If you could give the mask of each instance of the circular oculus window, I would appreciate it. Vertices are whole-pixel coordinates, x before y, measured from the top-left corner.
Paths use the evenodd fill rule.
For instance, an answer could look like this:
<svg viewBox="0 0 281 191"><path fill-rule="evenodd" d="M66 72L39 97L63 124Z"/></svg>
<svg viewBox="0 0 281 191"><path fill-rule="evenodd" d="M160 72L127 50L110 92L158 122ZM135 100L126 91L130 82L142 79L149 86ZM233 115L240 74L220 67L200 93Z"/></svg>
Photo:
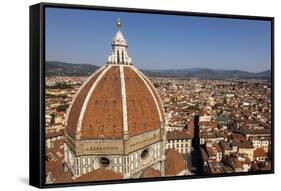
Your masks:
<svg viewBox="0 0 281 191"><path fill-rule="evenodd" d="M144 149L146 150L143 150L141 154L141 158L142 160L146 160L149 156L149 152L148 149Z"/></svg>
<svg viewBox="0 0 281 191"><path fill-rule="evenodd" d="M145 149L141 152L140 157L141 158L140 162L144 165L150 162L152 158L152 153L150 149Z"/></svg>
<svg viewBox="0 0 281 191"><path fill-rule="evenodd" d="M104 167L105 168L109 167L110 163L110 160L109 159L105 157L101 157L99 160L99 163L100 167Z"/></svg>

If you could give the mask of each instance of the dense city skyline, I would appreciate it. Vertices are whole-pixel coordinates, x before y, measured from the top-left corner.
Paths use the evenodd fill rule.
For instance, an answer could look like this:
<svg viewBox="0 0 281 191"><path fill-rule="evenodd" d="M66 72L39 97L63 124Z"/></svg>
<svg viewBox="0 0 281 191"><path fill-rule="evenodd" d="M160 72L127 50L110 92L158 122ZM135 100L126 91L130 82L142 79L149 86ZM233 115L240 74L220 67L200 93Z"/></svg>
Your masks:
<svg viewBox="0 0 281 191"><path fill-rule="evenodd" d="M106 63L106 58L111 54L111 40L116 30L116 18L120 17L122 21L122 31L128 40L129 48L129 53L133 59L133 63L139 68L146 69L168 69L199 68L222 69L234 69L255 72L261 72L270 69L271 61L271 27L269 21L213 18L199 17L188 17L164 15L98 11L88 10L47 8L46 13L46 59L74 63L80 63L91 64L100 66Z"/></svg>

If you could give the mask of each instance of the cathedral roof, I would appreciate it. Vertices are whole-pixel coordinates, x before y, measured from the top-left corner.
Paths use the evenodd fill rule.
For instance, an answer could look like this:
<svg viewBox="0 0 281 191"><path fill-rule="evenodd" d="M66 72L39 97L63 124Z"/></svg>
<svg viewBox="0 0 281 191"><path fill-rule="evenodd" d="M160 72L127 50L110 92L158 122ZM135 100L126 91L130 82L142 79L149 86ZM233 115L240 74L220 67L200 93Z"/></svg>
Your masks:
<svg viewBox="0 0 281 191"><path fill-rule="evenodd" d="M181 131L180 130L168 131L167 134L167 140L172 140L187 139L192 139L193 137L193 136L190 132L185 129Z"/></svg>
<svg viewBox="0 0 281 191"><path fill-rule="evenodd" d="M80 88L74 97L68 113L66 131L72 138L79 139L122 139L124 131L127 131L129 136L135 136L154 129L159 129L164 119L163 107L160 98L151 82L136 67L129 65L124 66L120 65L109 64L101 68L92 75Z"/></svg>
<svg viewBox="0 0 281 191"><path fill-rule="evenodd" d="M167 149L165 153L166 154L165 167L165 175L170 176L175 176L184 170L185 170L185 161L183 157L180 153L173 149Z"/></svg>
<svg viewBox="0 0 281 191"><path fill-rule="evenodd" d="M81 176L76 179L75 178L75 182L83 182L94 181L111 180L119 180L123 178L123 176L121 174L109 169L104 168L100 168L98 169L93 171L86 174L81 175Z"/></svg>
<svg viewBox="0 0 281 191"><path fill-rule="evenodd" d="M147 178L160 177L161 176L160 171L150 167L148 168L146 168L143 172L141 176L143 178Z"/></svg>
<svg viewBox="0 0 281 191"><path fill-rule="evenodd" d="M92 140L96 141L111 140L124 140L154 130L159 130L163 127L164 121L164 112L162 103L160 97L150 80L139 70L132 64L132 59L128 56L127 47L126 41L120 30L121 26L121 22L118 18L117 26L118 30L114 39L112 46L112 53L109 57L107 64L101 67L89 77L79 89L73 99L68 110L65 130L67 139L71 137L69 141L73 147L77 148L72 140ZM96 151L90 146L86 148L78 144L79 151L87 153L86 149ZM155 133L154 138L149 141L158 141L159 139Z"/></svg>
<svg viewBox="0 0 281 191"><path fill-rule="evenodd" d="M50 175L52 178L53 183L59 183L72 182L72 173L71 175L70 171L65 172L65 170L62 162L60 161L55 161L51 160L53 161L45 161L45 174L46 176Z"/></svg>
<svg viewBox="0 0 281 191"><path fill-rule="evenodd" d="M263 148L258 148L254 150L254 157L266 157L267 155Z"/></svg>

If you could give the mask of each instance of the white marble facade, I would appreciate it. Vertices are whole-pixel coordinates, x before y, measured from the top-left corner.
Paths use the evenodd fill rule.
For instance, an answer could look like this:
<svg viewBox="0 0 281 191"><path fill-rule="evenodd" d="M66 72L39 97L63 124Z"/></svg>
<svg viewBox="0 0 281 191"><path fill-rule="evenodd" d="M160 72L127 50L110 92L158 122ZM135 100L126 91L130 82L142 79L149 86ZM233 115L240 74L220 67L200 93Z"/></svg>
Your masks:
<svg viewBox="0 0 281 191"><path fill-rule="evenodd" d="M160 171L163 176L164 174L164 152L165 150L163 142L158 142L147 147L131 153L127 155L100 155L80 156L76 156L69 148L66 143L64 146L65 163L75 177L78 177L82 175L97 169L101 167L105 167L120 173L123 174L124 178L139 178L145 168L151 167L155 169Z"/></svg>

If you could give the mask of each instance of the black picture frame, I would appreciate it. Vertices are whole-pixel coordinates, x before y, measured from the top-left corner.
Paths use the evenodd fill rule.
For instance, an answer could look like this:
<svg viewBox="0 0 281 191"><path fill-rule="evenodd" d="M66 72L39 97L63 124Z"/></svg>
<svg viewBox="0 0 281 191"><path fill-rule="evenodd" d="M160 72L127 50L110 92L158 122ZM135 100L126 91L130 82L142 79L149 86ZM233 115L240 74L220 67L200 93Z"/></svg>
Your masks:
<svg viewBox="0 0 281 191"><path fill-rule="evenodd" d="M274 173L274 93L274 17L267 17L243 15L220 14L214 13L200 13L194 12L172 11L163 10L143 9L98 6L65 4L45 3L40 3L35 5L30 6L30 69L29 86L30 84L30 95L29 99L30 107L29 111L30 116L29 153L29 184L39 188L47 188L73 186L95 185L106 184L141 182L156 181L177 180L184 179L205 178L218 177L241 176L263 174L270 174ZM44 160L45 156L45 135L44 131L45 123L45 104L44 100L45 96L45 9L50 7L57 8L93 10L113 11L120 12L148 13L170 15L196 16L201 17L208 17L236 19L262 20L271 22L271 77L272 91L271 95L272 105L271 111L272 117L272 126L271 130L272 140L272 150L271 154L272 162L272 169L268 171L215 174L206 176L199 175L168 177L154 178L136 179L130 179L118 180L77 183L45 184L45 164Z"/></svg>

